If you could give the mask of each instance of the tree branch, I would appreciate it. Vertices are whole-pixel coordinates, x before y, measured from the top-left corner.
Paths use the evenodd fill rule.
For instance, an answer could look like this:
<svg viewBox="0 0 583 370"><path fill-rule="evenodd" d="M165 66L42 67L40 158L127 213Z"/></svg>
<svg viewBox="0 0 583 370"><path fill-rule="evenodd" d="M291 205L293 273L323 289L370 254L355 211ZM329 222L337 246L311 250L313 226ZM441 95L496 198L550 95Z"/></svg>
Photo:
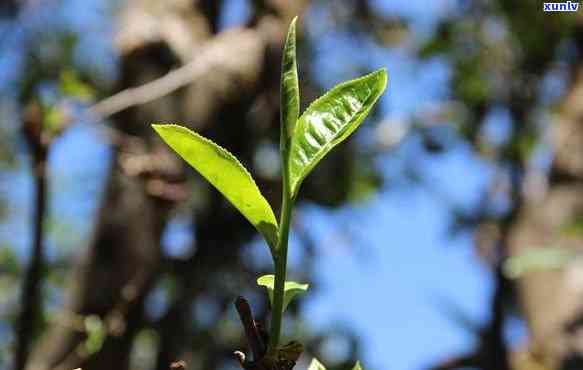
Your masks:
<svg viewBox="0 0 583 370"><path fill-rule="evenodd" d="M30 147L33 165L33 171L35 192L33 229L33 243L30 262L27 268L21 293L21 311L16 326L16 344L14 369L21 370L25 368L42 311L41 289L42 273L45 264L43 240L44 228L44 219L47 202L47 190L46 165L48 142L43 142L42 121L42 111L39 105L33 101L26 112L23 124L24 135Z"/></svg>
<svg viewBox="0 0 583 370"><path fill-rule="evenodd" d="M201 48L193 60L183 66L172 71L160 78L142 85L123 90L95 104L89 109L89 113L101 119L105 119L128 108L144 104L158 99L194 82L199 78L219 69L225 69L229 71L235 71L239 68L241 56L258 55L249 50L255 50L260 47L256 33L247 30L235 29L221 34Z"/></svg>

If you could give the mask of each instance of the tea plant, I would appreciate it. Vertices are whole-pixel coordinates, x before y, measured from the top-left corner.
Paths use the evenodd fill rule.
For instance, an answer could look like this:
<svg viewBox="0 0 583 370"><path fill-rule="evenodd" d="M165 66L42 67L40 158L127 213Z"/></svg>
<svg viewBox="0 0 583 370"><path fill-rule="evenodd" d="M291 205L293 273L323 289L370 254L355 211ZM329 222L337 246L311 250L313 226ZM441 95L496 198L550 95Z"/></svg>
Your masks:
<svg viewBox="0 0 583 370"><path fill-rule="evenodd" d="M166 143L194 168L232 203L242 214L261 233L270 249L275 268L275 274L259 277L257 284L266 287L272 307L272 315L269 335L260 333L254 320L247 302L241 296L236 302L253 355L253 361L246 360L242 352L236 352L244 369L271 370L292 369L302 351L302 345L294 341L280 346L280 341L283 313L293 297L307 290L309 285L286 280L288 239L292 210L303 180L322 159L337 145L343 141L361 124L385 89L387 81L386 71L381 69L357 79L341 83L312 103L300 117L299 90L296 56L296 18L290 24L283 51L281 85L281 123L280 146L282 166L282 202L279 224L271 207L258 188L252 177L234 155L211 141L184 127L170 124L156 124L152 126ZM308 370L326 370L315 358ZM362 369L357 362L353 370Z"/></svg>

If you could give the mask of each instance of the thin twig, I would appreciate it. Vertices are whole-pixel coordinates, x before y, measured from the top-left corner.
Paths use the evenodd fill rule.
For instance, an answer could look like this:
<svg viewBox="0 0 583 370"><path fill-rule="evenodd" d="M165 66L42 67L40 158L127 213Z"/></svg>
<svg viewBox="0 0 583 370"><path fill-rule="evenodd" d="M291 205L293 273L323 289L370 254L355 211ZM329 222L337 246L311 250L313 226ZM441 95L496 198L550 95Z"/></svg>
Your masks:
<svg viewBox="0 0 583 370"><path fill-rule="evenodd" d="M134 106L141 105L150 102L167 95L189 84L208 73L210 68L218 65L225 60L225 49L223 44L215 42L205 47L201 48L200 53L190 62L176 69L157 79L139 86L123 90L98 102L89 108L89 113L96 117L103 119L110 117L115 114ZM234 48L242 47L239 45L228 45Z"/></svg>
<svg viewBox="0 0 583 370"><path fill-rule="evenodd" d="M265 354L266 348L261 337L248 302L245 298L240 296L235 300L235 305L241 321L244 328L247 339L253 355L253 360L256 361L262 359Z"/></svg>

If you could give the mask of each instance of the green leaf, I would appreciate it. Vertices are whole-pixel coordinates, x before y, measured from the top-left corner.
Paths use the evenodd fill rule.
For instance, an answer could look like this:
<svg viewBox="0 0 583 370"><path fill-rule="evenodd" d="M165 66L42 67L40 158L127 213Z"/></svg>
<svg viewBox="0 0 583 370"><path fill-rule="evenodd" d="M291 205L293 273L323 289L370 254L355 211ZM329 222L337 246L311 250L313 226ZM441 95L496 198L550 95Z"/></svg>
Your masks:
<svg viewBox="0 0 583 370"><path fill-rule="evenodd" d="M309 284L303 284L291 281L286 281L284 287L283 312L286 309L288 305L295 296L299 294L304 293L309 288ZM257 279L257 285L263 286L267 288L268 293L271 304L273 305L273 293L275 282L275 276L270 274L271 275L264 275Z"/></svg>
<svg viewBox="0 0 583 370"><path fill-rule="evenodd" d="M106 329L102 321L98 316L94 315L90 315L85 318L84 322L85 330L87 334L87 337L84 343L85 351L86 349L87 354L91 355L99 351L102 347L104 341L106 337Z"/></svg>
<svg viewBox="0 0 583 370"><path fill-rule="evenodd" d="M62 94L66 96L75 97L82 101L89 101L95 94L94 90L88 84L84 83L78 74L72 69L64 69L60 76L60 89Z"/></svg>
<svg viewBox="0 0 583 370"><path fill-rule="evenodd" d="M297 17L295 17L290 24L287 35L283 52L282 63L281 88L281 132L280 145L283 153L287 153L289 146L299 114L299 88L297 67L296 54L296 27ZM285 154L283 158L288 158Z"/></svg>
<svg viewBox="0 0 583 370"><path fill-rule="evenodd" d="M577 256L576 252L568 249L557 246L545 246L541 247L531 247L525 248L518 254L507 259L503 266L503 270L506 276L511 279L518 279L531 272L557 270L565 267L574 260Z"/></svg>
<svg viewBox="0 0 583 370"><path fill-rule="evenodd" d="M310 364L307 370L326 370L326 369L315 357Z"/></svg>
<svg viewBox="0 0 583 370"><path fill-rule="evenodd" d="M263 235L273 252L277 243L278 226L274 214L268 202L263 196L249 173L231 153L209 140L186 128L176 125L156 124L152 126L165 142L195 169L229 200L257 229Z"/></svg>
<svg viewBox="0 0 583 370"><path fill-rule="evenodd" d="M353 370L362 370L362 368L360 362L357 361L353 368Z"/></svg>
<svg viewBox="0 0 583 370"><path fill-rule="evenodd" d="M290 182L292 196L296 195L303 180L326 154L350 135L364 120L386 87L387 75L383 68L367 75L338 85L311 104L298 120L291 141L287 170Z"/></svg>

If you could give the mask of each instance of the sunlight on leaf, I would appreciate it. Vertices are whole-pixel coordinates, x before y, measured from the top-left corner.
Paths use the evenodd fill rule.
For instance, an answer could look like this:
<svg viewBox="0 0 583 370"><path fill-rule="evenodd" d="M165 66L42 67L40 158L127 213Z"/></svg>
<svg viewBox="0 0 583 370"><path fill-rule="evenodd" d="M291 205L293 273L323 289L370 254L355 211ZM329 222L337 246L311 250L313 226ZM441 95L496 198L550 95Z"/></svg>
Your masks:
<svg viewBox="0 0 583 370"><path fill-rule="evenodd" d="M296 54L296 27L297 17L292 20L289 28L284 47L282 61L281 92L281 139L280 143L283 153L287 153L289 146L299 114L299 88L297 67Z"/></svg>
<svg viewBox="0 0 583 370"><path fill-rule="evenodd" d="M309 284L303 284L291 281L285 281L284 291L283 310L284 312L288 305L294 297L305 292L309 288ZM263 286L267 288L268 293L271 304L273 304L273 293L275 282L275 276L270 274L271 275L264 275L257 279L257 285Z"/></svg>
<svg viewBox="0 0 583 370"><path fill-rule="evenodd" d="M157 124L152 126L165 142L195 169L229 200L258 230L262 234L273 252L277 242L277 222L269 204L263 196L249 173L231 153L213 142L182 126Z"/></svg>
<svg viewBox="0 0 583 370"><path fill-rule="evenodd" d="M326 369L315 357L310 364L307 370L326 370Z"/></svg>
<svg viewBox="0 0 583 370"><path fill-rule="evenodd" d="M385 89L387 82L387 74L383 68L363 77L340 84L312 103L299 119L296 125L289 150L288 173L292 195L296 195L303 180L326 154L350 135L361 124Z"/></svg>
<svg viewBox="0 0 583 370"><path fill-rule="evenodd" d="M362 368L360 362L357 361L353 368L353 370L362 370Z"/></svg>

